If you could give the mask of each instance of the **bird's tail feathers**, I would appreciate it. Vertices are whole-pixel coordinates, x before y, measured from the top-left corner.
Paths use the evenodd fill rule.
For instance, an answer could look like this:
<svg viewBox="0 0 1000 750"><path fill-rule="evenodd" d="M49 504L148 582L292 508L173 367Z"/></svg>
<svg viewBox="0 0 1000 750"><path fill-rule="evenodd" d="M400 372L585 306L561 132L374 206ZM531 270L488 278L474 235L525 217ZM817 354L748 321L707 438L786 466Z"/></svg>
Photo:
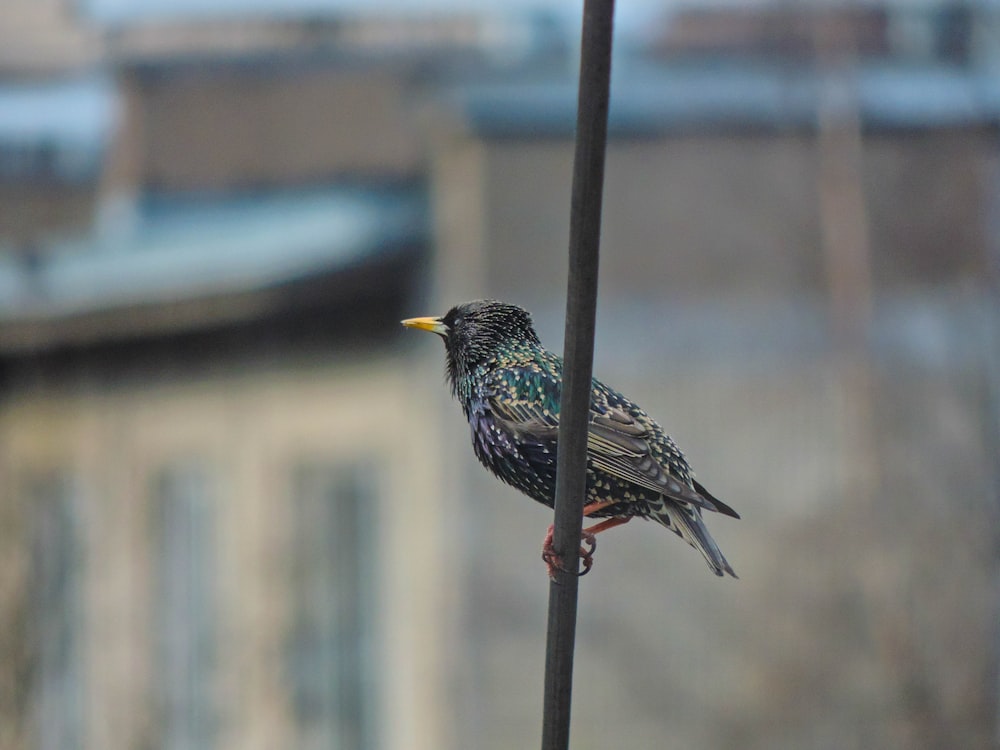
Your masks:
<svg viewBox="0 0 1000 750"><path fill-rule="evenodd" d="M718 512L740 520L740 515L733 509L708 492L707 489L696 480L692 479L693 486L696 492L704 498L708 500L714 506L714 510Z"/></svg>
<svg viewBox="0 0 1000 750"><path fill-rule="evenodd" d="M719 576L729 575L734 578L738 578L705 526L699 509L687 503L681 503L665 500L663 507L652 511L652 517L679 536L703 555L711 569Z"/></svg>

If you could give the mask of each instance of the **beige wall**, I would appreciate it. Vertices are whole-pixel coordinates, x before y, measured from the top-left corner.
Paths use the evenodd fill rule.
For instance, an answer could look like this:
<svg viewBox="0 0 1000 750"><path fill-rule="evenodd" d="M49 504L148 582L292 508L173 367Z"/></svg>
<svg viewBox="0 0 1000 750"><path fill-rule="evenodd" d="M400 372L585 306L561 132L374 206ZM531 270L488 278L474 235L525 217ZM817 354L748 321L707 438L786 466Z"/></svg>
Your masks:
<svg viewBox="0 0 1000 750"><path fill-rule="evenodd" d="M77 10L72 0L4 0L2 4L3 21L0 25L0 71L21 73L58 72L96 63L101 53L101 43L96 31L78 23Z"/></svg>
<svg viewBox="0 0 1000 750"><path fill-rule="evenodd" d="M222 721L219 747L239 749L295 746L288 691L282 682L284 646L289 619L285 563L288 543L288 472L297 460L316 458L348 463L358 460L377 467L380 589L377 593L378 719L384 747L436 750L449 746L447 641L452 630L452 566L449 545L443 542L448 501L441 489L441 464L428 455L437 423L432 401L409 399L399 362L376 360L347 365L158 386L61 392L39 390L10 398L0 411L0 453L6 478L52 467L70 467L83 488L86 576L85 606L87 747L106 749L143 747L150 737L151 630L148 520L150 475L169 462L199 456L216 471L219 660L217 693Z"/></svg>
<svg viewBox="0 0 1000 750"><path fill-rule="evenodd" d="M807 135L779 134L767 135L679 135L674 137L611 141L608 152L602 241L601 294L608 298L681 300L716 292L770 297L823 289L816 141ZM876 278L884 283L935 282L982 274L988 243L983 211L991 204L996 159L988 132L943 130L924 133L873 134L864 143L865 195L870 221ZM562 140L502 140L485 142L485 232L491 294L518 293L525 302L564 289L573 144Z"/></svg>
<svg viewBox="0 0 1000 750"><path fill-rule="evenodd" d="M415 175L420 163L420 150L401 73L392 70L298 69L283 74L280 69L263 73L259 68L210 70L190 69L165 73L161 77L139 78L127 89L136 100L129 107L138 117L139 150L143 155L142 179L153 186L171 189L217 189L229 186L301 183L340 177L369 178L400 178Z"/></svg>

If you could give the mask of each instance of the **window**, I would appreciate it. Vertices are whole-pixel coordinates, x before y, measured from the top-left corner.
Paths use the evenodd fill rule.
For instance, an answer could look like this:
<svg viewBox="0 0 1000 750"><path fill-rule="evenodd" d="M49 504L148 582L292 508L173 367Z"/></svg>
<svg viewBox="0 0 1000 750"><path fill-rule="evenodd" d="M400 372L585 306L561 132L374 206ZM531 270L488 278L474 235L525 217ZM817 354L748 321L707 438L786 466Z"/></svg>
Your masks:
<svg viewBox="0 0 1000 750"><path fill-rule="evenodd" d="M24 491L30 523L31 564L30 597L31 618L29 651L33 714L36 745L41 750L73 750L83 745L82 597L83 573L83 553L78 491L68 476L58 471L32 477L25 482Z"/></svg>
<svg viewBox="0 0 1000 750"><path fill-rule="evenodd" d="M184 750L211 747L215 736L216 718L214 695L215 627L213 594L215 541L213 509L207 472L198 464L183 464L164 469L153 481L152 528L154 559L153 601L156 635L155 646L154 691L161 747L165 750Z"/></svg>
<svg viewBox="0 0 1000 750"><path fill-rule="evenodd" d="M292 533L290 579L292 623L288 647L288 676L298 734L297 748L301 750L363 750L375 747L371 681L373 675L372 652L375 540L373 529L375 495L371 473L359 467L338 467L320 463L303 463L292 472Z"/></svg>

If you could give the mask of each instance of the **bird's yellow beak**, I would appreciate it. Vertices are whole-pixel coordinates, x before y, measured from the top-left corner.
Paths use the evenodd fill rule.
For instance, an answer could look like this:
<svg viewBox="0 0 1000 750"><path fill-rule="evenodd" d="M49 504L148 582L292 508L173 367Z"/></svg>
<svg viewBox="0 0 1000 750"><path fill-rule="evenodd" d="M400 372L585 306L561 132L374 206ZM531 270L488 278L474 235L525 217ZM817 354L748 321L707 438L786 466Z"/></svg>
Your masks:
<svg viewBox="0 0 1000 750"><path fill-rule="evenodd" d="M401 321L403 326L409 327L432 332L442 336L447 336L448 329L440 318L432 317L418 317Z"/></svg>

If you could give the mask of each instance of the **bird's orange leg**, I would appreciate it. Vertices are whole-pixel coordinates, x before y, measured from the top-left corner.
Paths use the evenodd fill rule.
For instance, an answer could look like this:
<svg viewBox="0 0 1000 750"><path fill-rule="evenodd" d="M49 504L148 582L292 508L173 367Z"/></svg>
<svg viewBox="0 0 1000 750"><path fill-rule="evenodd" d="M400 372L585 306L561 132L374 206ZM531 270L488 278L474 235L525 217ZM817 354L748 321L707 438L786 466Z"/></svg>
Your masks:
<svg viewBox="0 0 1000 750"><path fill-rule="evenodd" d="M583 509L583 516L588 517L600 511L618 503L617 501L597 501L585 505Z"/></svg>
<svg viewBox="0 0 1000 750"><path fill-rule="evenodd" d="M624 524L631 520L631 516L624 517L619 516L609 518L583 530L583 535L593 535Z"/></svg>

